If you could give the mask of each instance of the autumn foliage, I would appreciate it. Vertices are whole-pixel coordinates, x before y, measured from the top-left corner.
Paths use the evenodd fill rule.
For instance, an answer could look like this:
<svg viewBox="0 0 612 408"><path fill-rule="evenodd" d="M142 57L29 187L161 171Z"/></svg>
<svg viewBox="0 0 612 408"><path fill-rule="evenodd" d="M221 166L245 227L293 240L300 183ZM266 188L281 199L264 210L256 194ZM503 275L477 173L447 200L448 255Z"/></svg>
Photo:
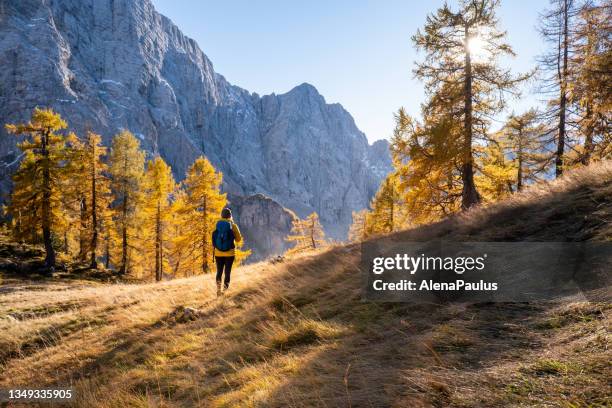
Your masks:
<svg viewBox="0 0 612 408"><path fill-rule="evenodd" d="M15 240L21 242L45 244L45 270L51 273L56 266L58 252L63 257L91 268L103 268L115 270L117 274L160 281L166 276L188 276L210 271L212 262L212 245L210 238L221 209L226 205L226 196L220 192L222 176L205 157L198 158L189 169L183 184L176 183L170 166L158 155L148 159L137 138L126 129L113 137L110 149L103 147L101 135L89 132L82 138L72 132L64 134L67 124L58 114L49 109L36 108L29 123L6 125L8 131L22 138L18 146L24 153L20 166L14 176L14 188L6 211L11 218L11 230ZM237 261L245 259L250 252L237 249Z"/></svg>
<svg viewBox="0 0 612 408"><path fill-rule="evenodd" d="M464 0L455 10L447 3L428 16L425 25L412 38L415 48L424 53L423 59L415 63L414 75L424 83L426 99L421 105L421 118L412 117L402 108L395 114L396 125L391 141L391 151L395 170L381 185L368 210L353 213L353 223L349 235L350 240L357 240L435 221L478 204L494 202L543 180L560 176L565 170L612 158L610 72L612 50L609 33L610 5L603 1L552 0L550 9L542 15L540 31L549 48L540 58L538 70L517 74L503 67L501 57L512 57L515 53L506 41L497 16L499 0ZM534 81L547 101L544 109L529 109L522 113L512 112L501 125L497 116L504 112L509 100L520 96L520 84L527 80Z"/></svg>

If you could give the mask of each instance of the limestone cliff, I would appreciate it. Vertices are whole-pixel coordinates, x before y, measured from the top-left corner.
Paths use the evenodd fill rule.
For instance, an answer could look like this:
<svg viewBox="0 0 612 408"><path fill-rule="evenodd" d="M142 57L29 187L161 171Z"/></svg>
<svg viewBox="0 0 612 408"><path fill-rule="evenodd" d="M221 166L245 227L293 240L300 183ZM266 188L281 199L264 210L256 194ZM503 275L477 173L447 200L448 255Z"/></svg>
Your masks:
<svg viewBox="0 0 612 408"><path fill-rule="evenodd" d="M211 62L192 39L188 38L167 18L157 13L149 0L0 0L0 124L25 120L35 106L47 106L59 111L78 133L90 128L102 134L106 143L123 127L138 136L150 156L160 154L171 166L179 180L195 158L204 153L224 174L224 190L237 197L263 193L301 216L317 211L326 230L337 239L345 237L352 211L366 207L380 180L391 169L386 141L369 146L365 136L356 126L351 115L338 104L328 104L312 85L301 84L285 94L260 96L232 85L214 70ZM7 135L3 126L0 130L0 190L6 193L10 187L10 175L19 161L15 138Z"/></svg>
<svg viewBox="0 0 612 408"><path fill-rule="evenodd" d="M285 239L292 229L292 223L296 216L293 212L285 208L272 199L261 194L256 194L251 196L231 198L230 204L236 221L240 227L244 238L245 247L253 251L248 261L256 261L264 259L269 256L281 255L291 246Z"/></svg>

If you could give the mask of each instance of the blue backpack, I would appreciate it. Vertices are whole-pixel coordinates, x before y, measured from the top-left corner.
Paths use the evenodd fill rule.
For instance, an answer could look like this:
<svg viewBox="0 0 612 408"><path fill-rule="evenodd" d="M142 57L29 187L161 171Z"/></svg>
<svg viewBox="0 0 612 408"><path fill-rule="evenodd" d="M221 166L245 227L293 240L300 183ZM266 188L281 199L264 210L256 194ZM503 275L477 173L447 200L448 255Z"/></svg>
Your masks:
<svg viewBox="0 0 612 408"><path fill-rule="evenodd" d="M228 251L235 248L234 241L234 236L232 226L230 222L221 220L217 222L215 231L213 232L212 237L213 246L217 249L221 251Z"/></svg>

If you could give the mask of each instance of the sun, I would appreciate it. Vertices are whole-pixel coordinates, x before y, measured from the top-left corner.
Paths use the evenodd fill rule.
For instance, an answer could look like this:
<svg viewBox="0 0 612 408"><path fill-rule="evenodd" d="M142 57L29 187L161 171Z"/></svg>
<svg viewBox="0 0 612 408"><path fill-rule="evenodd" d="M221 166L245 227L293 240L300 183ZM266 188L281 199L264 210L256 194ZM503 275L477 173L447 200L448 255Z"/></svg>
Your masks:
<svg viewBox="0 0 612 408"><path fill-rule="evenodd" d="M468 40L467 48L472 58L477 60L481 60L485 58L487 52L486 47L486 43L480 35L475 35Z"/></svg>

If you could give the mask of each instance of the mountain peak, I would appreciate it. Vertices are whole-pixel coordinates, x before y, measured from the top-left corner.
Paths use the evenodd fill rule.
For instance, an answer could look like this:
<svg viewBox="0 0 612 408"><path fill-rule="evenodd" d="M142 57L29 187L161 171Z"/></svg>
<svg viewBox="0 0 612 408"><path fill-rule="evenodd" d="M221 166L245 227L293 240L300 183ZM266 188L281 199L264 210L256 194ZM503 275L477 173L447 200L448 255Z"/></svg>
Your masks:
<svg viewBox="0 0 612 408"><path fill-rule="evenodd" d="M291 89L288 93L301 93L318 96L322 96L314 85L313 85L309 83L305 82Z"/></svg>

